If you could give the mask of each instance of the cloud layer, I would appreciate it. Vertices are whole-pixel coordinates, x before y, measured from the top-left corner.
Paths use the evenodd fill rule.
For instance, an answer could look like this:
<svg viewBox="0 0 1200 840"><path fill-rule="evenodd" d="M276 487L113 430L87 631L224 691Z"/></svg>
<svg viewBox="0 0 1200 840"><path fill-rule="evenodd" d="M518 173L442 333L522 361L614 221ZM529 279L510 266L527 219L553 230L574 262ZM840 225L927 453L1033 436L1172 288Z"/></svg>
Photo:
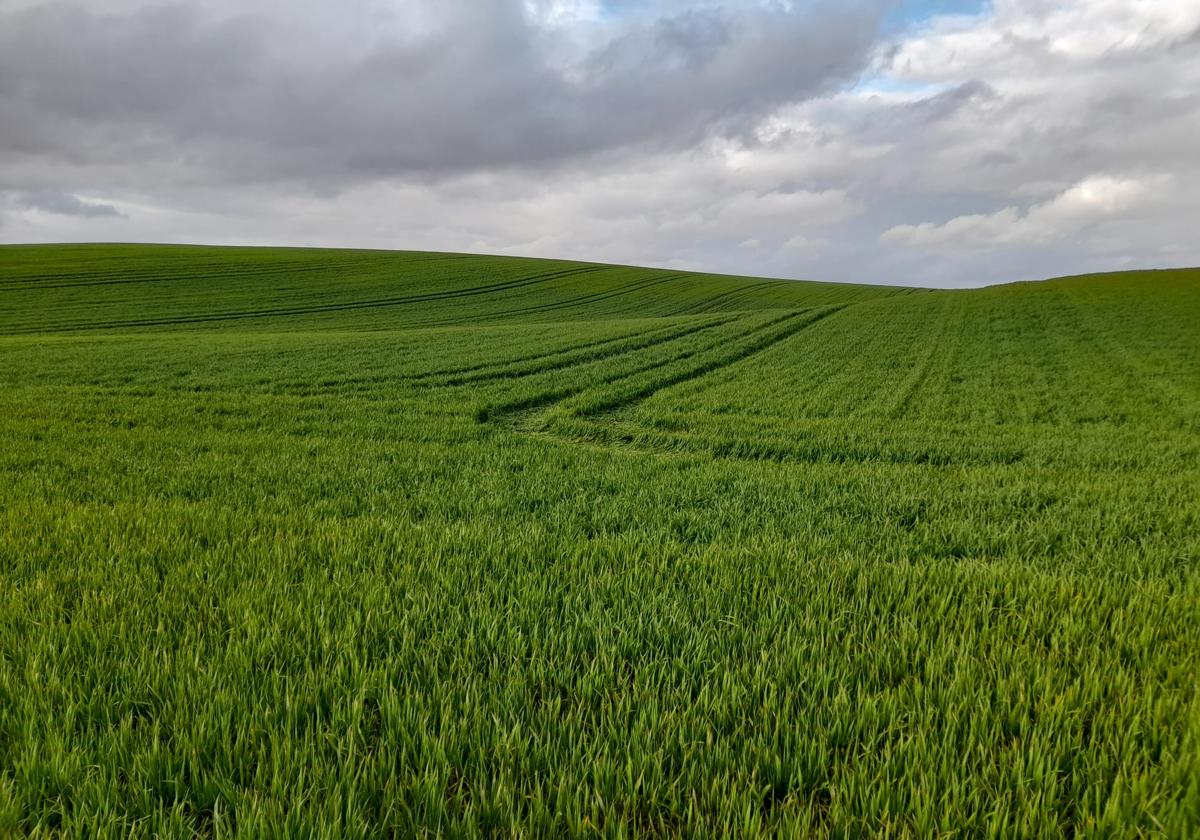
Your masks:
<svg viewBox="0 0 1200 840"><path fill-rule="evenodd" d="M1135 265L1200 263L1200 246L1190 232L1200 218L1200 38L1200 7L1142 0L998 0L979 14L934 16L892 35L880 35L887 3L687 2L388 0L210 2L0 0L0 240L162 240L439 248L561 256L799 277L957 285Z"/></svg>

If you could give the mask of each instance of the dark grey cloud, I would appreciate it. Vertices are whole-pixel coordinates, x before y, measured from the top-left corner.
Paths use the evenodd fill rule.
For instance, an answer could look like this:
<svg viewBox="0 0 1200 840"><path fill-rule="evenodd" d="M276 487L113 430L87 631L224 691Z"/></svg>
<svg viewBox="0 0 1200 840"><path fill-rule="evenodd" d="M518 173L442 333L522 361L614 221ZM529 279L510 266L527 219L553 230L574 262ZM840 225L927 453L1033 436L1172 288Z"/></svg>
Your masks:
<svg viewBox="0 0 1200 840"><path fill-rule="evenodd" d="M88 218L113 217L122 217L121 213L112 205L99 202L83 200L73 194L53 191L39 191L35 192L16 193L13 201L17 207L35 210L47 213Z"/></svg>
<svg viewBox="0 0 1200 840"><path fill-rule="evenodd" d="M299 178L331 189L364 177L428 177L513 166L538 168L627 147L679 148L713 132L743 132L773 107L828 91L861 73L874 41L874 10L869 6L802 11L750 4L683 11L616 29L567 63L552 60L554 32L538 24L519 0L444 0L439 3L412 3L413 27L400 20L395 37L355 44L352 39L324 43L320 21L280 32L277 17L252 3L232 14L214 15L201 5L158 5L105 14L83 4L47 3L0 13L0 153L85 165L166 159L212 180ZM364 12L370 4L351 2L345 14Z"/></svg>

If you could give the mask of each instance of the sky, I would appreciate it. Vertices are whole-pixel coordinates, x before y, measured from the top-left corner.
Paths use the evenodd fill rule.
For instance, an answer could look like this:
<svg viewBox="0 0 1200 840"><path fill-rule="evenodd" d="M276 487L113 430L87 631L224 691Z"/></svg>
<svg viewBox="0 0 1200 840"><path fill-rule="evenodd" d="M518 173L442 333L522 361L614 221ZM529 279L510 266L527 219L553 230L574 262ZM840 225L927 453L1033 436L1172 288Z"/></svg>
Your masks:
<svg viewBox="0 0 1200 840"><path fill-rule="evenodd" d="M0 0L0 242L125 241L427 249L569 258L789 278L956 287L1125 268L1200 265L1200 0L221 0Z"/></svg>

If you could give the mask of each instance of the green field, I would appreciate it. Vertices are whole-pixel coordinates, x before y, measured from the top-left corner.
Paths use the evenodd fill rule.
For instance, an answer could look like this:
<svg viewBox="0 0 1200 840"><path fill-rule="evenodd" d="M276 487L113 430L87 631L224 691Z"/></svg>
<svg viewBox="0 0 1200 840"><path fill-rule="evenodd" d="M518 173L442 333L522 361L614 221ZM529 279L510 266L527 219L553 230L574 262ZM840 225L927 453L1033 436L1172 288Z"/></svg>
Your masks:
<svg viewBox="0 0 1200 840"><path fill-rule="evenodd" d="M1136 272L947 292L750 279L566 262L422 253L130 246L0 247L0 835L209 837L582 836L1197 837L1200 816L1200 270Z"/></svg>

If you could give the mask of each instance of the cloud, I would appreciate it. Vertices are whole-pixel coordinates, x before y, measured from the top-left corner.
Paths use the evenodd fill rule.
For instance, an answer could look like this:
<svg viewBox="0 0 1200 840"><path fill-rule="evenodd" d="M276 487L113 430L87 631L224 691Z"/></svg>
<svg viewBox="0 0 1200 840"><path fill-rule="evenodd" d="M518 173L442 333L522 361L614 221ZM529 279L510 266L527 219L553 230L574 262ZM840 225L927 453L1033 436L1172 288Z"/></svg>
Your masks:
<svg viewBox="0 0 1200 840"><path fill-rule="evenodd" d="M943 247L992 248L1018 244L1042 244L1078 234L1103 221L1120 215L1125 218L1154 195L1155 191L1168 188L1170 180L1165 176L1143 179L1122 179L1099 175L1081 181L1049 201L1034 205L1023 212L1013 205L992 213L959 216L942 224L926 223L894 226L883 234L883 241L911 247Z"/></svg>
<svg viewBox="0 0 1200 840"><path fill-rule="evenodd" d="M8 192L0 241L98 240L195 241L475 250L691 267L748 274L954 286L1125 266L1200 263L1200 161L1193 150L1200 128L1200 10L1195 4L1113 0L996 0L977 15L934 16L886 37L878 33L887 0L788 2L781 0L515 0L205 0L0 0L0 182Z"/></svg>
<svg viewBox="0 0 1200 840"><path fill-rule="evenodd" d="M677 148L691 145L711 132L736 134L775 107L828 91L861 71L873 43L873 20L866 12L828 11L820 17L770 4L688 9L619 28L564 66L557 62L543 17L559 25L577 4L540 4L541 18L515 0L400 0L391 6L370 0L349 0L327 15L296 15L282 4L252 3L235 12L215 6L158 4L105 14L83 5L50 3L3 14L0 28L0 150L44 161L168 161L181 172L242 184L249 180L290 179L336 189L356 180L384 177L427 178L500 167L538 168L630 146Z"/></svg>
<svg viewBox="0 0 1200 840"><path fill-rule="evenodd" d="M113 205L82 199L73 194L49 191L16 194L14 202L17 207L46 213L87 218L110 217L124 217Z"/></svg>

